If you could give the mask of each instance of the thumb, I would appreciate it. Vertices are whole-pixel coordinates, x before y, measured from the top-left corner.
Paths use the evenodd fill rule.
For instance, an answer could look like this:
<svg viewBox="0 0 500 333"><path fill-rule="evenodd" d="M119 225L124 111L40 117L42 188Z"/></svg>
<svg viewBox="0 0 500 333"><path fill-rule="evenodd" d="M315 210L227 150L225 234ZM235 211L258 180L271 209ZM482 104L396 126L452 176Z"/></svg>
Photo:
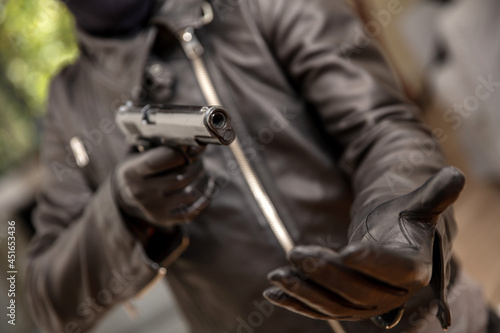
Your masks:
<svg viewBox="0 0 500 333"><path fill-rule="evenodd" d="M407 195L408 205L406 205L405 210L415 213L427 213L440 214L456 201L465 184L465 178L461 171L453 167L445 167L430 178L420 187Z"/></svg>

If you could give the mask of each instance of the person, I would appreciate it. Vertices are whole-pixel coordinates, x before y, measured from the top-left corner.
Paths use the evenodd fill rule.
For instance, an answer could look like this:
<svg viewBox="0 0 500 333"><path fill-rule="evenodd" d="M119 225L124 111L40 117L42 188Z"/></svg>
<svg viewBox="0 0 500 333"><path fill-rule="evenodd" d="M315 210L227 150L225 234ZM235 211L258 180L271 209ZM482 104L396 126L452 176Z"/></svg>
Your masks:
<svg viewBox="0 0 500 333"><path fill-rule="evenodd" d="M48 332L81 332L90 330L112 307L135 296L157 277L165 275L193 332L398 332L438 332L447 327L452 332L486 332L487 309L478 286L462 273L451 256L456 227L451 207L464 185L463 175L446 163L435 137L421 122L417 109L404 98L385 60L349 7L340 0L251 0L233 1L168 0L163 2L107 1L103 3L72 1L67 4L76 17L80 58L52 79L41 159L46 174L34 218L37 231L28 256L27 290L29 306L38 325ZM229 111L238 140L228 146L208 145L191 164L175 148L163 146L134 154L113 120L117 108L130 98L138 104L222 105Z"/></svg>

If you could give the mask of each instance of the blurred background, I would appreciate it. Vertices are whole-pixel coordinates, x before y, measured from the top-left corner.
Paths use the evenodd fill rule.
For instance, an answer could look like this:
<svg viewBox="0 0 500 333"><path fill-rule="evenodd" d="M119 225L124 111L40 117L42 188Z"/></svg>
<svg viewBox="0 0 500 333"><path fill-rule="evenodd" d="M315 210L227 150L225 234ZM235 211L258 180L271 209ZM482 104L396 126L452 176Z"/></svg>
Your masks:
<svg viewBox="0 0 500 333"><path fill-rule="evenodd" d="M500 189L500 38L496 37L500 30L500 2L496 0L348 0L365 24L365 33L380 44L401 82L408 97L422 108L425 120L440 138L449 161L466 173L468 181L466 189L456 205L456 214L461 230L455 245L457 258L468 273L482 285L484 292L492 307L500 312ZM48 85L51 77L66 64L79 56L74 35L74 23L64 5L53 0L11 0L0 2L0 257L0 308L6 307L6 241L7 221L16 220L18 287L17 324L14 330L5 320L0 320L0 332L38 332L22 306L23 260L22 255L33 232L31 216L40 179L37 158L40 134L39 125L44 113ZM131 332L186 332L186 327L171 298L167 287L160 285L136 304L141 316L135 320L129 319L122 307L116 309L96 328L95 333ZM363 47L360 43L348 52L355 52Z"/></svg>

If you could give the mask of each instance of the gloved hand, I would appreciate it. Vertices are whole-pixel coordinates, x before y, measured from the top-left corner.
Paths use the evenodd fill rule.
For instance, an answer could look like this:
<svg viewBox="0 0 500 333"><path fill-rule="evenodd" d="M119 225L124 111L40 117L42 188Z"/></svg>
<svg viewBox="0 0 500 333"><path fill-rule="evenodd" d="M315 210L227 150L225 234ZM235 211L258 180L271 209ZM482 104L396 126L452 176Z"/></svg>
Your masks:
<svg viewBox="0 0 500 333"><path fill-rule="evenodd" d="M116 170L113 183L118 204L123 211L130 216L144 220L157 227L170 227L177 224L188 222L196 216L207 206L214 189L214 182L204 170L201 160L197 159L191 164L187 164L186 159L182 153L166 146L160 146L134 156L120 165Z"/></svg>
<svg viewBox="0 0 500 333"><path fill-rule="evenodd" d="M263 295L274 304L315 319L331 319L353 321L371 318L378 325L385 328L393 327L398 323L403 313L406 302L420 289L429 284L433 270L433 245L436 228L442 214L458 197L464 185L464 176L456 169L448 167L441 170L420 187L411 193L385 202L364 215L351 238L349 245L338 253L328 248L317 246L297 246L289 254L289 259L293 266L277 269L268 275L268 279L276 286L266 290Z"/></svg>

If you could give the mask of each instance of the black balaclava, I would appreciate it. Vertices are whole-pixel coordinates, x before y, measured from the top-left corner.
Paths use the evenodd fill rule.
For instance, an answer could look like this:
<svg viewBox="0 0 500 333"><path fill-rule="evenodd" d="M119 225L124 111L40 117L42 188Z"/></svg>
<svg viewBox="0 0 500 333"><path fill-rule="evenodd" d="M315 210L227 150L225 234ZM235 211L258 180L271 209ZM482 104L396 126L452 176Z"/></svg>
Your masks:
<svg viewBox="0 0 500 333"><path fill-rule="evenodd" d="M93 35L105 37L111 37L131 34L141 29L146 23L155 2L155 0L66 0L65 3L74 16L78 27L88 33Z"/></svg>

